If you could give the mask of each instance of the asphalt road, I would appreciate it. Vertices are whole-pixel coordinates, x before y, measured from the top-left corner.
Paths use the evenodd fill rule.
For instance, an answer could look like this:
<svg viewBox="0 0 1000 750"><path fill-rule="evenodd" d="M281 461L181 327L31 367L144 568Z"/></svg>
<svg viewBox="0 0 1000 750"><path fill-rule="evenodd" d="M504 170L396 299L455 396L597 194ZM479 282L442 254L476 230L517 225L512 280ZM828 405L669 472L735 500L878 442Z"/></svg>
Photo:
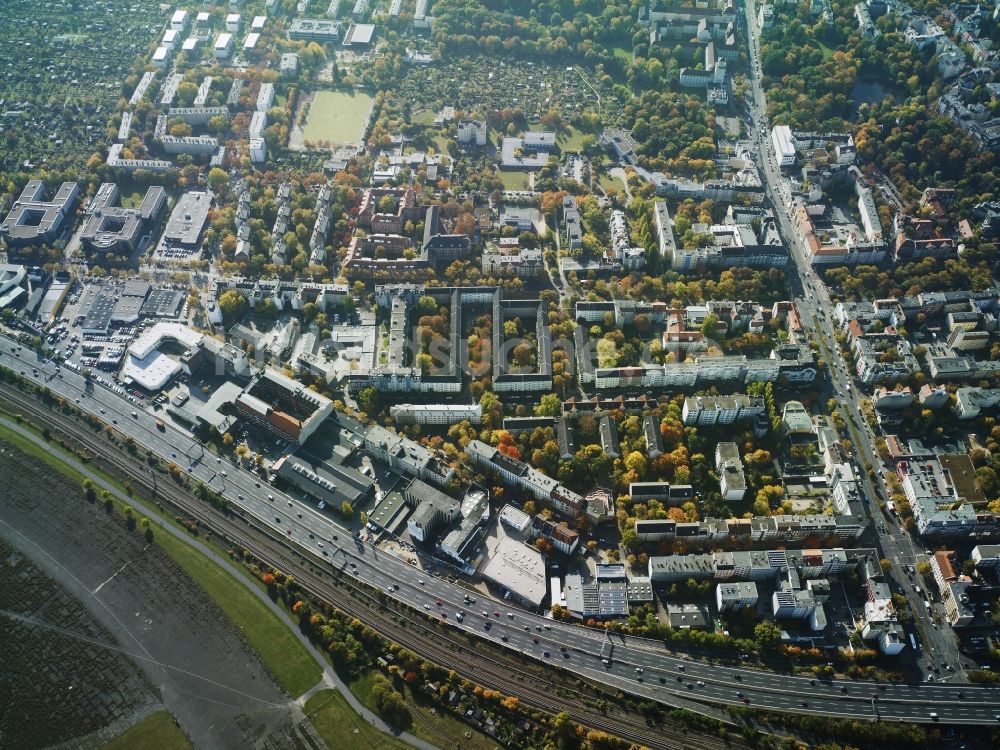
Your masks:
<svg viewBox="0 0 1000 750"><path fill-rule="evenodd" d="M16 353L16 343L0 336L0 363L24 375L95 415L167 461L171 461L224 496L238 510L281 534L323 562L378 588L416 608L438 616L443 614L450 623L542 661L559 663L566 669L634 693L670 703L697 701L708 703L744 704L754 707L851 718L931 721L935 712L941 722L972 723L1000 721L1000 687L937 684L889 685L880 690L871 682L813 680L755 670L713 665L668 655L659 641L613 636L610 642L604 633L507 607L503 602L476 594L476 603L465 603L466 589L433 576L361 541L310 505L276 491L248 472L205 451L195 440L169 426L164 434L155 429L156 417L117 393L64 367L59 371L27 348Z"/></svg>
<svg viewBox="0 0 1000 750"><path fill-rule="evenodd" d="M880 469L881 463L874 445L875 436L868 426L861 410L861 404L868 397L858 389L838 348L835 335L834 304L827 289L808 261L802 238L792 223L790 193L776 160L766 118L765 100L760 81L758 28L752 19L756 18L755 1L748 0L747 9L751 66L749 77L751 92L751 116L754 122L759 154L759 162L781 235L785 240L798 278L790 278L804 324L816 333L824 360L828 363L833 398L848 424L848 433L859 457L857 478L862 488L880 556L892 562L892 576L896 583L893 590L904 595L910 604L922 649L919 665L925 679L953 679L955 674L947 670L948 665L960 672L963 665L956 641L947 625L939 626L932 611L928 611L908 572L908 567L926 558L896 517L886 516L878 505L878 498L888 499L889 493ZM867 475L866 466L875 467L875 480ZM882 188L895 200L890 186Z"/></svg>

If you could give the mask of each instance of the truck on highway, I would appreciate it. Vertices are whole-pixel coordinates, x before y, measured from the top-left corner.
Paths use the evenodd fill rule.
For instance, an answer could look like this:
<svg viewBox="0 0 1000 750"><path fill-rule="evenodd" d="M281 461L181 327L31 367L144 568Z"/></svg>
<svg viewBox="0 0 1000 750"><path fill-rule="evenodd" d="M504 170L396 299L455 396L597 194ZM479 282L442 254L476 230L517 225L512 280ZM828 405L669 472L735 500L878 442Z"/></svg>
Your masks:
<svg viewBox="0 0 1000 750"><path fill-rule="evenodd" d="M159 431L164 432L165 430L165 423L161 420L157 420L155 424L156 424L156 427Z"/></svg>

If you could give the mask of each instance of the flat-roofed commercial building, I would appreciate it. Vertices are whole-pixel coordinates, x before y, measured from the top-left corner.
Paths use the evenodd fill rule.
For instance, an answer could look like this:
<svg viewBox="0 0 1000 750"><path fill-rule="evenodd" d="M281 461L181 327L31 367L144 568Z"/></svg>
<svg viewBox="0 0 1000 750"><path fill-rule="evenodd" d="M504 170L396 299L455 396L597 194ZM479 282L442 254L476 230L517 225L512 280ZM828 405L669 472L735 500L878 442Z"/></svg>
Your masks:
<svg viewBox="0 0 1000 750"><path fill-rule="evenodd" d="M206 191L191 191L183 194L174 207L168 220L162 239L163 245L168 248L181 248L193 251L200 248L202 231L207 220L207 216L213 202L213 195Z"/></svg>
<svg viewBox="0 0 1000 750"><path fill-rule="evenodd" d="M325 19L294 18L288 30L288 37L295 40L307 40L330 43L339 42L341 34L341 24L337 21Z"/></svg>
<svg viewBox="0 0 1000 750"><path fill-rule="evenodd" d="M10 246L27 246L49 242L57 238L67 216L77 202L79 195L79 185L75 182L63 182L52 201L45 201L45 184L40 180L32 180L25 187L0 226L0 235Z"/></svg>
<svg viewBox="0 0 1000 750"><path fill-rule="evenodd" d="M756 607L759 598L756 583L752 582L727 582L716 585L716 599L717 607L720 612L741 609L745 607Z"/></svg>
<svg viewBox="0 0 1000 750"><path fill-rule="evenodd" d="M139 208L125 208L118 205L120 195L115 183L103 183L87 208L87 218L80 236L81 241L89 250L105 253L130 253L135 250L144 232L148 231L160 216L166 203L166 191L160 186L149 187Z"/></svg>
<svg viewBox="0 0 1000 750"><path fill-rule="evenodd" d="M331 506L338 512L345 501L356 507L369 499L373 493L373 481L368 477L353 469L328 461L317 461L301 452L282 457L275 465L274 469L280 477L309 495Z"/></svg>
<svg viewBox="0 0 1000 750"><path fill-rule="evenodd" d="M545 560L538 550L510 537L503 537L499 541L489 561L482 571L483 578L500 589L503 594L508 594L523 605L533 608L540 607L547 593Z"/></svg>
<svg viewBox="0 0 1000 750"><path fill-rule="evenodd" d="M461 505L458 501L419 479L413 479L407 487L404 494L408 504L416 509L407 521L408 532L413 540L423 543L428 542L438 529L453 522L459 518Z"/></svg>

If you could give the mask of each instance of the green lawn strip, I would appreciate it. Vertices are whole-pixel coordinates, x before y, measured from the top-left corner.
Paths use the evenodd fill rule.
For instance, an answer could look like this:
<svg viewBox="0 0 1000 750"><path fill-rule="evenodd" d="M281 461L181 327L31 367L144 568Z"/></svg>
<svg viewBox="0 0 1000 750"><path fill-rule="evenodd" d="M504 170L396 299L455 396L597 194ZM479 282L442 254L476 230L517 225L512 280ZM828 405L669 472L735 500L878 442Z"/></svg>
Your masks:
<svg viewBox="0 0 1000 750"><path fill-rule="evenodd" d="M152 714L128 729L123 733L103 746L103 750L132 750L136 748L145 748L149 750L190 750L194 747L179 727L170 713L165 711L161 711Z"/></svg>
<svg viewBox="0 0 1000 750"><path fill-rule="evenodd" d="M154 525L155 542L181 566L208 594L241 631L266 665L291 697L297 698L321 679L322 669L310 653L278 616L229 573L215 564L202 553L183 541L165 532L157 533ZM54 454L45 452L38 446L0 425L0 437L28 453L39 458L72 480L82 484L85 477ZM122 504L116 502L117 510L122 511Z"/></svg>
<svg viewBox="0 0 1000 750"><path fill-rule="evenodd" d="M330 748L342 748L346 750L361 750L365 748L409 748L408 744L396 738L375 729L357 714L338 691L330 689L317 692L305 703L304 711L313 727Z"/></svg>
<svg viewBox="0 0 1000 750"><path fill-rule="evenodd" d="M624 47L617 46L612 48L613 56L623 59L628 64L632 64L633 60L632 51Z"/></svg>
<svg viewBox="0 0 1000 750"><path fill-rule="evenodd" d="M429 109L426 109L411 117L411 123L419 125L432 126L437 116L433 110Z"/></svg>

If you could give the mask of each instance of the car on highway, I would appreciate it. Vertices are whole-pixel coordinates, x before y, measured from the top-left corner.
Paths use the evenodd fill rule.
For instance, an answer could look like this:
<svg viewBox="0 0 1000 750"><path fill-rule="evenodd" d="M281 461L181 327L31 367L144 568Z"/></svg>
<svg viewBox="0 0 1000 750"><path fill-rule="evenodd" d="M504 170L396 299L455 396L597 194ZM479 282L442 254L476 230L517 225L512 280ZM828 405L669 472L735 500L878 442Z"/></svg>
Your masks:
<svg viewBox="0 0 1000 750"><path fill-rule="evenodd" d="M437 606L442 606L444 601L439 598L435 602Z"/></svg>

